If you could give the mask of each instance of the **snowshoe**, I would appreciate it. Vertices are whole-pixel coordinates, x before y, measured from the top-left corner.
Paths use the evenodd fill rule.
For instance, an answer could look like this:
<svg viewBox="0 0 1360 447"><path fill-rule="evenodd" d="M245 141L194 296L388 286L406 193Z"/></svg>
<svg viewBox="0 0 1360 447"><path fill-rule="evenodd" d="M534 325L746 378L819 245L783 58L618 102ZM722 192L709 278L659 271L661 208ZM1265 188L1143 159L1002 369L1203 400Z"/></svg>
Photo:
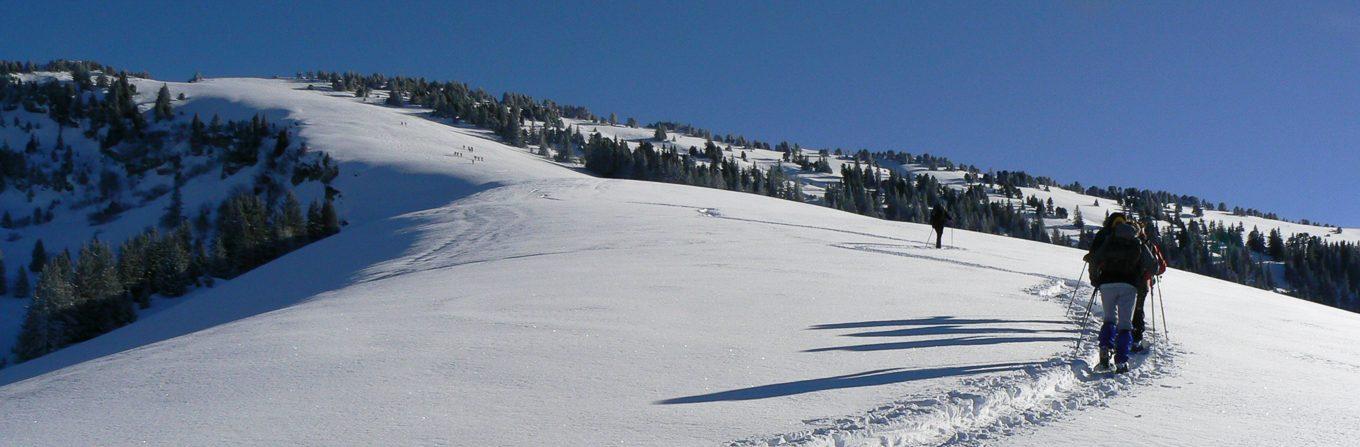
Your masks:
<svg viewBox="0 0 1360 447"><path fill-rule="evenodd" d="M1121 374L1126 373L1130 370L1128 362L1123 362L1117 364L1114 372L1117 374Z"/></svg>
<svg viewBox="0 0 1360 447"><path fill-rule="evenodd" d="M1110 362L1111 358L1111 349L1100 348L1099 351L1099 360L1098 364L1093 368L1097 371L1106 371L1110 370L1111 366Z"/></svg>
<svg viewBox="0 0 1360 447"><path fill-rule="evenodd" d="M1145 352L1147 348L1146 341L1142 340L1138 340L1133 343L1130 347L1130 352L1136 354Z"/></svg>

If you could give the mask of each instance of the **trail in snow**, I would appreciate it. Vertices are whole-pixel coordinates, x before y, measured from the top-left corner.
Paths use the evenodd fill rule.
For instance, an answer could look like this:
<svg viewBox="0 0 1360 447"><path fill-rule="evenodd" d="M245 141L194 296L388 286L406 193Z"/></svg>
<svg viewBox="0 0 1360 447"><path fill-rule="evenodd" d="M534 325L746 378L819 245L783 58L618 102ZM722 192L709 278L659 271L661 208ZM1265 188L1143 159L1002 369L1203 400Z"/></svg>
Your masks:
<svg viewBox="0 0 1360 447"><path fill-rule="evenodd" d="M1181 352L1173 345L1155 344L1144 354L1131 357L1131 372L1115 376L1094 372L1086 359L1096 356L1096 343L1088 342L1043 362L947 366L923 370L887 369L817 380L816 387L829 388L871 385L938 375L959 376L1016 371L1017 374L966 379L964 388L937 395L913 396L886 404L858 415L805 421L811 428L791 433L742 439L729 444L735 446L774 445L826 446L978 445L1029 427L1051 421L1085 407L1102 405L1106 399L1135 389L1174 371L1173 359ZM974 268L1039 278L1044 281L1024 291L1041 299L1063 303L1070 324L1080 329L1043 331L1090 338L1101 310L1093 307L1088 316L1086 296L1092 296L1092 288L1074 281L1039 273L925 254L935 249L929 244L883 235L806 225L724 216L717 208L696 208L702 216L772 225L824 230L903 242L907 244L839 243L832 247L941 262ZM846 334L850 336L921 335L936 333L965 334L971 330L956 325L980 322L938 317L915 321L887 321L854 325L818 325L812 329L859 329L867 326L908 327L883 331ZM805 353L839 350L866 351L1029 341L1053 341L1052 337L1031 336L1009 339L993 337L965 337L943 340L925 340L809 349ZM814 385L806 381L763 386L667 400L659 403L669 404L766 398L788 390ZM1036 330L986 328L975 332L992 334L1009 332L1035 334Z"/></svg>
<svg viewBox="0 0 1360 447"><path fill-rule="evenodd" d="M1015 371L1012 375L994 375L965 379L963 388L938 394L905 397L856 415L804 421L810 428L796 432L742 439L728 444L734 446L790 445L801 446L893 446L926 445L968 446L981 445L1021 430L1046 423L1087 407L1104 405L1107 399L1153 383L1155 379L1174 372L1174 358L1181 353L1175 346L1154 345L1147 354L1133 356L1131 372L1117 376L1092 372L1086 359L1095 356L1094 344L1089 343L1080 351L1074 350L1043 362L987 365L959 365L912 371L881 370L870 374L832 378L857 386L865 382L899 380L900 375L966 375ZM865 327L888 327L990 323L1002 320L969 321L938 317L930 319L886 321L857 325L823 325L812 329L861 329ZM1026 291L1041 299L1063 301L1074 293L1089 290L1058 279L1048 279ZM1086 328L1084 304L1067 305L1069 323ZM761 396L763 389L728 391L724 399ZM697 396L687 401L702 401L711 396ZM1082 330L1080 336L1091 337L1090 331ZM876 349L872 344L861 348Z"/></svg>

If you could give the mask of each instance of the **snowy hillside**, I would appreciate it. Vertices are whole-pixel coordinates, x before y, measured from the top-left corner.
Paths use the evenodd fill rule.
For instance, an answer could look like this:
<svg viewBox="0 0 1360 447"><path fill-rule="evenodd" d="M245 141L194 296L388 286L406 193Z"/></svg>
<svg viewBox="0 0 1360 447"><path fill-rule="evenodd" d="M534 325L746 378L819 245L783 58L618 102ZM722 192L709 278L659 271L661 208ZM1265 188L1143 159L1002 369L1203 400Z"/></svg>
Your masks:
<svg viewBox="0 0 1360 447"><path fill-rule="evenodd" d="M1169 334L1124 377L1091 374L1092 343L1074 353L1074 342L1091 320L1080 319L1090 289L1077 283L1080 250L959 230L946 250L926 248L927 226L861 217L819 206L721 190L591 177L502 143L486 131L429 120L422 109L390 107L286 80L216 79L169 86L189 98L180 108L266 114L339 162L345 231L306 246L211 289L203 289L115 331L0 371L0 445L215 445L219 444L548 445L1073 445L1194 445L1344 445L1360 433L1360 416L1350 391L1360 385L1360 315L1180 271L1169 272L1163 285Z"/></svg>

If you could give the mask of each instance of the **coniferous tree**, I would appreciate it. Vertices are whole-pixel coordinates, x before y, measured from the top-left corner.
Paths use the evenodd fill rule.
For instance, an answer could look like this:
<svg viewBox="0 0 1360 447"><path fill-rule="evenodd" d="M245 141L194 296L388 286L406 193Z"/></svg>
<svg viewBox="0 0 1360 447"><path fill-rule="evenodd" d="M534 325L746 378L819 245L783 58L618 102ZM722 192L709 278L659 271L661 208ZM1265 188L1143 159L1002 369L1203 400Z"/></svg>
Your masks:
<svg viewBox="0 0 1360 447"><path fill-rule="evenodd" d="M299 201L293 192L289 191L285 197L279 222L274 226L280 230L279 240L290 249L306 243L307 234L306 221Z"/></svg>
<svg viewBox="0 0 1360 447"><path fill-rule="evenodd" d="M37 272L41 272L44 267L48 262L48 255L44 247L41 238L35 242L35 243L31 256L31 261L29 265L30 271Z"/></svg>
<svg viewBox="0 0 1360 447"><path fill-rule="evenodd" d="M151 289L163 295L173 297L182 295L186 292L189 280L187 276L190 260L188 250L181 239L170 234L159 237L153 236L154 241L149 258L151 271L150 273Z"/></svg>
<svg viewBox="0 0 1360 447"><path fill-rule="evenodd" d="M12 292L15 298L28 298L30 291L30 285L28 277L28 272L25 267L21 265L16 272L15 284Z"/></svg>
<svg viewBox="0 0 1360 447"><path fill-rule="evenodd" d="M276 140L276 144L272 155L276 158L283 155L290 144L290 140L289 135L286 129L284 129L279 131Z"/></svg>
<svg viewBox="0 0 1360 447"><path fill-rule="evenodd" d="M321 214L324 236L329 236L338 233L341 229L338 215L331 200L326 200L321 210Z"/></svg>
<svg viewBox="0 0 1360 447"><path fill-rule="evenodd" d="M324 237L325 233L321 205L314 201L309 204L307 215L307 235L310 240L318 240Z"/></svg>
<svg viewBox="0 0 1360 447"><path fill-rule="evenodd" d="M131 301L126 298L118 272L118 268L112 249L101 241L95 239L81 249L74 272L74 287L76 299L76 326L70 336L72 341L89 339L131 322L136 318Z"/></svg>
<svg viewBox="0 0 1360 447"><path fill-rule="evenodd" d="M21 361L29 360L58 349L68 343L67 334L72 322L68 316L75 303L75 296L71 280L72 272L69 258L63 255L54 257L44 266L31 304L14 351Z"/></svg>
<svg viewBox="0 0 1360 447"><path fill-rule="evenodd" d="M1269 255L1277 261L1284 260L1285 254L1285 243L1279 229L1272 229L1269 234L1267 246L1267 251Z"/></svg>
<svg viewBox="0 0 1360 447"><path fill-rule="evenodd" d="M524 142L522 136L521 121L520 117L521 111L516 105L511 111L503 133L511 146L520 147L524 147Z"/></svg>
<svg viewBox="0 0 1360 447"><path fill-rule="evenodd" d="M150 306L149 297L150 293L147 286L147 256L148 236L144 233L123 242L120 247L117 258L118 274L123 288L142 309Z"/></svg>
<svg viewBox="0 0 1360 447"><path fill-rule="evenodd" d="M657 125L655 129L653 139L656 141L665 141L667 138L667 132L665 127L661 125Z"/></svg>
<svg viewBox="0 0 1360 447"><path fill-rule="evenodd" d="M153 113L156 121L169 120L173 119L173 113L171 103L171 96L167 85L163 84L157 95L153 109Z"/></svg>
<svg viewBox="0 0 1360 447"><path fill-rule="evenodd" d="M161 226L165 228L172 228L181 224L185 219L183 211L183 201L180 184L181 180L178 174L176 175L170 200L160 221Z"/></svg>
<svg viewBox="0 0 1360 447"><path fill-rule="evenodd" d="M1255 226L1249 234L1247 241L1247 248L1254 252L1264 254L1266 251L1266 243L1265 238Z"/></svg>

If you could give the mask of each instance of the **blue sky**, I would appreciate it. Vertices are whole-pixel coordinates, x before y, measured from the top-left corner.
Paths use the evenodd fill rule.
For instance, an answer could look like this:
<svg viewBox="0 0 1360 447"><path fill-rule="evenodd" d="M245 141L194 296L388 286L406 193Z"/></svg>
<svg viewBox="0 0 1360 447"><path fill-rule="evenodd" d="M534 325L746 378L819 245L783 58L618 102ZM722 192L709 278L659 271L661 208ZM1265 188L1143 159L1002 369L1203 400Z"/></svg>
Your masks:
<svg viewBox="0 0 1360 447"><path fill-rule="evenodd" d="M1360 7L1354 2L1293 3L1207 2L743 2L380 2L254 3L245 2L75 3L0 0L0 58L41 61L56 58L89 59L178 81L199 70L209 76L290 74L307 69L350 70L460 80L496 92L511 90L648 122L667 118L774 142L786 140L807 146L936 153L985 168L1020 169L1066 181L1156 188L1346 226L1360 226Z"/></svg>

